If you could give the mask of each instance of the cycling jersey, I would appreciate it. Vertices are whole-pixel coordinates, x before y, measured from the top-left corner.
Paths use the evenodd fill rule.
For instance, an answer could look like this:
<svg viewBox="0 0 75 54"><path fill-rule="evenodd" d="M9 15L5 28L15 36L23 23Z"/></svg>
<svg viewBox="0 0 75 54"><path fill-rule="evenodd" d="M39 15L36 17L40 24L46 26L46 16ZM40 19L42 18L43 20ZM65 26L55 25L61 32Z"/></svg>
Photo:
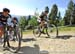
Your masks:
<svg viewBox="0 0 75 54"><path fill-rule="evenodd" d="M1 11L0 13L0 23L5 24L7 23L8 18L12 17L11 16L9 13L7 17L5 17L2 13Z"/></svg>
<svg viewBox="0 0 75 54"><path fill-rule="evenodd" d="M43 11L42 14L38 17L40 17L41 21L46 20L47 16Z"/></svg>

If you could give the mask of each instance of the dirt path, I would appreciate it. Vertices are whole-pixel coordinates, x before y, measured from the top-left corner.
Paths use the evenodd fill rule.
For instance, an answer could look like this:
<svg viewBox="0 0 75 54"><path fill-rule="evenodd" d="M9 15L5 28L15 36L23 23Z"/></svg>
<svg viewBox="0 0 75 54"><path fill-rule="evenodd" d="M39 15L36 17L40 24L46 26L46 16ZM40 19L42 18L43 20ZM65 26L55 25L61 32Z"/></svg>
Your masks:
<svg viewBox="0 0 75 54"><path fill-rule="evenodd" d="M21 48L19 52L16 54L75 54L75 39L74 35L75 33L73 32L60 32L59 36L58 37L54 39L50 38L46 38L46 36L41 36L40 38L36 38L32 35L34 34L29 34L23 35L22 43ZM0 54L15 54L8 51L2 51L1 47L2 48L1 46L0 49Z"/></svg>

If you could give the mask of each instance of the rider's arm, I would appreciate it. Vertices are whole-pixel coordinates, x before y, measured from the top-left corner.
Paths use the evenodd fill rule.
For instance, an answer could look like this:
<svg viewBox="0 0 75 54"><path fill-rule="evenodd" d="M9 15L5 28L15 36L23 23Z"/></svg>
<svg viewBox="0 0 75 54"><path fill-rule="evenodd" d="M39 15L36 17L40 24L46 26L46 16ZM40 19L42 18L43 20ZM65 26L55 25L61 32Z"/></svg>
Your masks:
<svg viewBox="0 0 75 54"><path fill-rule="evenodd" d="M10 19L11 18L13 17L9 14L8 13Z"/></svg>
<svg viewBox="0 0 75 54"><path fill-rule="evenodd" d="M44 14L42 12L40 16L38 17L43 18L44 18Z"/></svg>

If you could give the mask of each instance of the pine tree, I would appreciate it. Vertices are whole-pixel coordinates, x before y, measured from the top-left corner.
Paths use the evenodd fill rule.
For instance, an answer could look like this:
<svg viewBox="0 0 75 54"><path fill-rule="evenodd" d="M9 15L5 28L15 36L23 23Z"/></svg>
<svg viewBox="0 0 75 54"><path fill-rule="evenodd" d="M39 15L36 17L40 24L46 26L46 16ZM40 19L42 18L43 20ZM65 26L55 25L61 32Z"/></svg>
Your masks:
<svg viewBox="0 0 75 54"><path fill-rule="evenodd" d="M65 25L72 25L73 19L73 15L72 17L73 14L74 4L72 0L70 0L69 4L68 5L68 9L67 9L64 17Z"/></svg>
<svg viewBox="0 0 75 54"><path fill-rule="evenodd" d="M56 20L58 11L58 8L56 4L54 4L51 10L51 13L49 15L50 23L52 24L56 24Z"/></svg>

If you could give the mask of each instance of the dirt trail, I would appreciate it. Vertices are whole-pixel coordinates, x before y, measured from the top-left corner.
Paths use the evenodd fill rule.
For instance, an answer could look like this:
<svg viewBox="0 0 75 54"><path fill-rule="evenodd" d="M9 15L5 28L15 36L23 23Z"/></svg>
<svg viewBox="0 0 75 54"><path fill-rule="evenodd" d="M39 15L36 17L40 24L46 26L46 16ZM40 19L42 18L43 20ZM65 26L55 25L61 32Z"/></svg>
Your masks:
<svg viewBox="0 0 75 54"><path fill-rule="evenodd" d="M58 37L54 39L50 38L46 38L46 36L42 36L39 38L34 37L33 34L24 34L23 36L21 48L19 52L16 54L75 54L75 38L74 34L75 34L74 32L60 32L59 36ZM2 48L1 46L0 49L0 54L15 54L8 51L2 51L1 47Z"/></svg>

